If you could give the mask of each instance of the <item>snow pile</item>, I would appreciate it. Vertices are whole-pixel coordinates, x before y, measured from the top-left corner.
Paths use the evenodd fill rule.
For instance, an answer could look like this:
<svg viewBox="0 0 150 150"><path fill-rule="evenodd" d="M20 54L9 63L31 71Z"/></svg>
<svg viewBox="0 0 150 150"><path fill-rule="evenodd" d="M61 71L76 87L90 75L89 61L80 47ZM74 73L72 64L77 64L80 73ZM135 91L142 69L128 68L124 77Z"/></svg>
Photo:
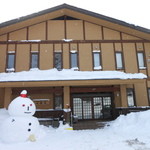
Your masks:
<svg viewBox="0 0 150 150"><path fill-rule="evenodd" d="M15 74L14 72L10 73L0 73L0 82L11 81L43 81L54 80L52 81L59 80L87 80L104 79L140 79L147 78L147 76L141 73L136 73L134 74L121 72L119 71L75 71L71 69L64 69L61 71L56 70L58 69L42 70L37 69L33 69L29 71L16 72Z"/></svg>
<svg viewBox="0 0 150 150"><path fill-rule="evenodd" d="M9 150L14 150L18 149L25 150L34 150L32 149L40 150L44 149L45 150L59 150L63 149L68 150L79 150L77 149L84 150L129 150L150 150L150 115L150 111L146 111L144 112L133 113L126 115L128 116L121 116L116 119L116 120L109 123L110 126L107 127L103 129L89 130L76 131L74 130L65 130L65 126L61 125L58 129L55 129L51 127L40 126L39 132L39 136L36 142L29 142L31 141L15 144L17 143L10 144L6 144L0 141L0 149ZM7 116L7 111L4 109L0 111L0 116ZM1 118L0 123L4 120L0 117Z"/></svg>
<svg viewBox="0 0 150 150"><path fill-rule="evenodd" d="M113 131L115 133L123 135L128 135L136 137L141 136L150 135L150 119L149 121L150 115L150 110L147 110L149 111L145 111L136 113L131 113L125 116L126 115L122 115L120 116L114 121L110 124L110 128L109 129Z"/></svg>

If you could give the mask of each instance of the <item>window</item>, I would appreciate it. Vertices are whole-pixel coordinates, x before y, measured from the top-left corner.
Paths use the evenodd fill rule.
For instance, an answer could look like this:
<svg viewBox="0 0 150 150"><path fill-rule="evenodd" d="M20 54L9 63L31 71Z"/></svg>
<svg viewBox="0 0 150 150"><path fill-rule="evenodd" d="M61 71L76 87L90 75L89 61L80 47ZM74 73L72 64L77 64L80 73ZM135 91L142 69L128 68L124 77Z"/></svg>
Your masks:
<svg viewBox="0 0 150 150"><path fill-rule="evenodd" d="M15 53L13 52L9 53L7 55L7 67L6 71L10 72L15 71L14 67L15 69Z"/></svg>
<svg viewBox="0 0 150 150"><path fill-rule="evenodd" d="M100 51L93 51L93 55L94 63L94 69L97 70L102 69L101 66L101 60Z"/></svg>
<svg viewBox="0 0 150 150"><path fill-rule="evenodd" d="M134 90L132 88L128 88L127 91L127 96L128 106L130 107L134 107L135 105L135 101Z"/></svg>
<svg viewBox="0 0 150 150"><path fill-rule="evenodd" d="M122 53L120 52L116 52L116 65L117 69L123 69L123 64L122 57Z"/></svg>
<svg viewBox="0 0 150 150"><path fill-rule="evenodd" d="M55 52L54 55L54 67L59 70L63 69L62 68L62 52Z"/></svg>
<svg viewBox="0 0 150 150"><path fill-rule="evenodd" d="M137 55L138 59L138 63L139 69L145 69L144 55L143 52L138 52Z"/></svg>
<svg viewBox="0 0 150 150"><path fill-rule="evenodd" d="M55 109L62 109L62 96L55 96Z"/></svg>
<svg viewBox="0 0 150 150"><path fill-rule="evenodd" d="M148 88L148 94L149 104L150 102L150 88Z"/></svg>
<svg viewBox="0 0 150 150"><path fill-rule="evenodd" d="M78 56L76 51L71 51L71 68L75 68L78 69Z"/></svg>
<svg viewBox="0 0 150 150"><path fill-rule="evenodd" d="M38 64L39 58L38 52L34 52L32 53L31 54L31 68L38 68Z"/></svg>

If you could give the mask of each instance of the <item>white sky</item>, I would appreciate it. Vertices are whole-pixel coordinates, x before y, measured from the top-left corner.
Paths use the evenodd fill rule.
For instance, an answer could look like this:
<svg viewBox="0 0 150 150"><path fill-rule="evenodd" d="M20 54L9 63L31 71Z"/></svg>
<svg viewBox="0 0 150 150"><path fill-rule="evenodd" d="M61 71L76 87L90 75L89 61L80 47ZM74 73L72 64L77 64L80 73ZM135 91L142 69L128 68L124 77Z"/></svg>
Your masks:
<svg viewBox="0 0 150 150"><path fill-rule="evenodd" d="M95 12L103 15L118 19L123 21L150 29L150 0L3 0L1 1L0 10L0 23L13 19L37 12L55 6L65 3Z"/></svg>

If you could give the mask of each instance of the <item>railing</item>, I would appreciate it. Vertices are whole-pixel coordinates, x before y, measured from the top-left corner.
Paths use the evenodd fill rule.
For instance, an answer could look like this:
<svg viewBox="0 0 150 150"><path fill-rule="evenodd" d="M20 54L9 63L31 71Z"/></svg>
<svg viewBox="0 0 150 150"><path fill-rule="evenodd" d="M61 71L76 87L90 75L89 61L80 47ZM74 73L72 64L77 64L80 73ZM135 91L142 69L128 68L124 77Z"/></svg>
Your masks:
<svg viewBox="0 0 150 150"><path fill-rule="evenodd" d="M115 116L114 114L115 117L113 118L116 118L120 115L127 115L128 113L135 112L145 111L150 109L150 106L143 106L141 107L119 107L115 108Z"/></svg>
<svg viewBox="0 0 150 150"><path fill-rule="evenodd" d="M48 109L37 109L35 115L34 116L38 118L54 118L52 119L57 118L61 119L63 115L63 110Z"/></svg>

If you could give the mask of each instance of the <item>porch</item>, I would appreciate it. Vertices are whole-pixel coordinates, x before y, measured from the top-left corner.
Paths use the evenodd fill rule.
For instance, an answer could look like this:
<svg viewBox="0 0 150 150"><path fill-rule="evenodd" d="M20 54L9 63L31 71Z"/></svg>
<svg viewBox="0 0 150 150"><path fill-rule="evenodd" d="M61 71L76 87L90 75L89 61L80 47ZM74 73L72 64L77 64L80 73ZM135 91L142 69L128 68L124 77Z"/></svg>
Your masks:
<svg viewBox="0 0 150 150"><path fill-rule="evenodd" d="M71 112L66 112L63 110L37 110L34 116L38 118L41 125L49 126L53 126L55 128L59 127L59 121L63 121L64 125L66 123L70 124L73 128L74 130L78 130L93 129L104 128L105 126L109 126L109 124L112 120L116 119L119 115L127 115L128 113L135 112L145 111L150 109L150 107L132 107L128 108L122 107L117 107L119 108L115 108L114 116L113 119L96 119L98 120L88 119L83 120L79 119L78 121L78 118L74 119Z"/></svg>

